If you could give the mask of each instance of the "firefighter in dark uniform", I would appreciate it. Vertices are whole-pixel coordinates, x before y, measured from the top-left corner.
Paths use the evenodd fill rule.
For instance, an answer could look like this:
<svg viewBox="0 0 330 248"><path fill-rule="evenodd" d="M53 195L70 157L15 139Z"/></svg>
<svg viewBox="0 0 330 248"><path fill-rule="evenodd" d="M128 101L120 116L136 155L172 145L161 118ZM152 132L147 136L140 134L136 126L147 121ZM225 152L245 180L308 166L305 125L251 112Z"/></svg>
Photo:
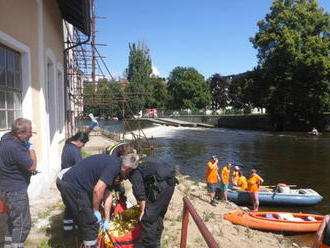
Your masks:
<svg viewBox="0 0 330 248"><path fill-rule="evenodd" d="M105 150L105 154L112 155L119 157L125 154L131 153L133 148L128 144L123 142L122 142L107 146Z"/></svg>
<svg viewBox="0 0 330 248"><path fill-rule="evenodd" d="M109 155L112 156L118 157L118 158L124 155L131 153L135 152L134 151L133 147L126 143L122 142L107 146L104 153ZM117 184L116 184L108 188L109 191L115 191L115 195L119 201L121 198L122 200L126 199L125 192L125 188L122 182Z"/></svg>
<svg viewBox="0 0 330 248"><path fill-rule="evenodd" d="M103 198L105 190L108 186L112 186L119 175L123 177L128 173L137 167L138 156L135 154L129 154L121 157L121 159L114 156L110 156L103 154L97 154L84 159L74 166L63 170L58 174L56 183L62 197L64 204L71 209L75 220L78 224L79 230L81 230L84 244L84 247L92 248L97 247L97 237L99 228L99 224L102 220L100 209L100 203ZM107 205L112 205L111 193L108 198Z"/></svg>
<svg viewBox="0 0 330 248"><path fill-rule="evenodd" d="M139 248L143 247L148 248L160 248L160 241L163 228L163 220L174 191L177 181L175 177L175 167L159 159L153 158L144 158L139 161L138 167L129 174L129 179L132 184L133 189L133 193L138 202L141 211L140 218L142 229L141 237L135 247Z"/></svg>

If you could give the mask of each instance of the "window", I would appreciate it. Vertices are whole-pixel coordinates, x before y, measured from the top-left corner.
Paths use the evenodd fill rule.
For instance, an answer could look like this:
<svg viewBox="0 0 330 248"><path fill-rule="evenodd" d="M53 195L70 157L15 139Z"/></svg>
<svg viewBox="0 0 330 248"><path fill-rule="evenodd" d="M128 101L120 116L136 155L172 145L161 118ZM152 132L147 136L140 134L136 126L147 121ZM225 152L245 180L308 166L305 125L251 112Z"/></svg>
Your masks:
<svg viewBox="0 0 330 248"><path fill-rule="evenodd" d="M19 53L11 49L0 44L0 130L9 129L12 122L15 119L22 116L22 81L21 74L22 76L21 63L21 57Z"/></svg>

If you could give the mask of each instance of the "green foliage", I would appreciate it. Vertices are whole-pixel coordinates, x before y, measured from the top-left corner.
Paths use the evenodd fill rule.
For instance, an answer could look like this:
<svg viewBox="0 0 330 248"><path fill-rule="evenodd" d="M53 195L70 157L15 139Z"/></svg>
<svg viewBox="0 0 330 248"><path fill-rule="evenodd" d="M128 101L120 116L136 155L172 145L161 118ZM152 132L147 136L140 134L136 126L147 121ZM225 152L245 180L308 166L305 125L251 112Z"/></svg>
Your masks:
<svg viewBox="0 0 330 248"><path fill-rule="evenodd" d="M182 67L176 67L171 71L169 78L168 89L170 97L169 104L169 109L200 109L204 108L210 104L211 100L211 96L208 84L205 80L203 75L200 74L196 69L189 67L190 68Z"/></svg>
<svg viewBox="0 0 330 248"><path fill-rule="evenodd" d="M228 93L229 87L229 80L227 77L223 77L219 74L217 73L213 75L212 75L210 79L208 80L209 82L212 98L211 103L211 107L213 110L217 110L221 108L223 108L223 109L227 107L229 103L229 97Z"/></svg>
<svg viewBox="0 0 330 248"><path fill-rule="evenodd" d="M319 8L316 0L274 0L270 13L266 15L265 19L258 22L259 32L251 40L258 53L260 71L260 76L263 80L264 87L259 87L259 92L264 92L263 100L269 113L278 129L287 129L290 125L297 129L321 125L322 121L321 114L325 111L329 110L330 102L330 59L329 55L330 43L330 19L329 14L324 12L323 8Z"/></svg>
<svg viewBox="0 0 330 248"><path fill-rule="evenodd" d="M148 84L146 86L146 91L148 95L146 97L145 108L159 108L163 109L166 107L169 97L167 88L166 83L162 80L164 79L160 78L153 77L148 80Z"/></svg>
<svg viewBox="0 0 330 248"><path fill-rule="evenodd" d="M125 90L125 92L130 93L134 93L138 95L132 96L134 95L129 96L129 99L127 103L123 104L123 108L125 112L125 117L131 117L139 113L142 109L143 111L146 100L145 95L140 95L141 93L145 93L145 88L144 84L139 83L135 82L130 82Z"/></svg>
<svg viewBox="0 0 330 248"><path fill-rule="evenodd" d="M127 80L130 82L141 83L145 84L148 79L149 79L152 72L152 64L151 59L149 54L149 50L144 43L139 42L138 44L132 43L129 44L129 49L130 51L129 56L129 60L127 72Z"/></svg>
<svg viewBox="0 0 330 248"><path fill-rule="evenodd" d="M118 102L118 98L121 94L122 90L121 90L119 82L109 81L106 79L100 79L97 85L87 85L84 89L84 110L85 116L92 112L96 116L102 117L106 119L113 118L111 117L116 117L121 118L122 114L120 103ZM104 105L101 104L96 106L94 103L96 102L99 103L105 102L109 102L110 100L110 104Z"/></svg>
<svg viewBox="0 0 330 248"><path fill-rule="evenodd" d="M229 93L228 93L230 101L230 105L235 109L237 110L241 110L246 114L250 114L253 107L251 101L252 96L250 93L253 82L253 80L248 72L237 76L232 77L229 88Z"/></svg>

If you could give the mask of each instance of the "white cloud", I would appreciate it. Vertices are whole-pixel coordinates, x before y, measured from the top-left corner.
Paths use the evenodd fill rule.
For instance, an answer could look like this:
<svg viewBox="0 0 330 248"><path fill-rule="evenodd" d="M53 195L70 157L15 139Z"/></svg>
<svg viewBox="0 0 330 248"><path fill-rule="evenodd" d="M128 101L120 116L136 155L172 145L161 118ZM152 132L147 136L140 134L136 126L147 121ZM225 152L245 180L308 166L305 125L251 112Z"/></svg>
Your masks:
<svg viewBox="0 0 330 248"><path fill-rule="evenodd" d="M153 65L152 68L152 75L156 76L160 76L160 72L158 68Z"/></svg>

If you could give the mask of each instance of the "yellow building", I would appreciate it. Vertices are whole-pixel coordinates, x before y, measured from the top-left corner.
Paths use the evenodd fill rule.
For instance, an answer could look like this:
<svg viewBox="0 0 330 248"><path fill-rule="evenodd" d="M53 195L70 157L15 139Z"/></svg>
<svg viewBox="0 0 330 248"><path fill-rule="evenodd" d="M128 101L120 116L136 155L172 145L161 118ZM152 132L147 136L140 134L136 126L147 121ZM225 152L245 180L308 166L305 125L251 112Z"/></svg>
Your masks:
<svg viewBox="0 0 330 248"><path fill-rule="evenodd" d="M64 27L64 21L67 21L86 35L90 35L90 14L89 0L0 0L0 123L0 136L9 131L11 122L18 117L24 117L32 120L34 133L31 140L37 152L38 160L38 169L41 173L33 177L29 189L29 193L32 198L48 190L55 179L56 174L60 169L60 154L65 138L66 107L67 103L65 82L64 53L65 48L64 41Z"/></svg>

